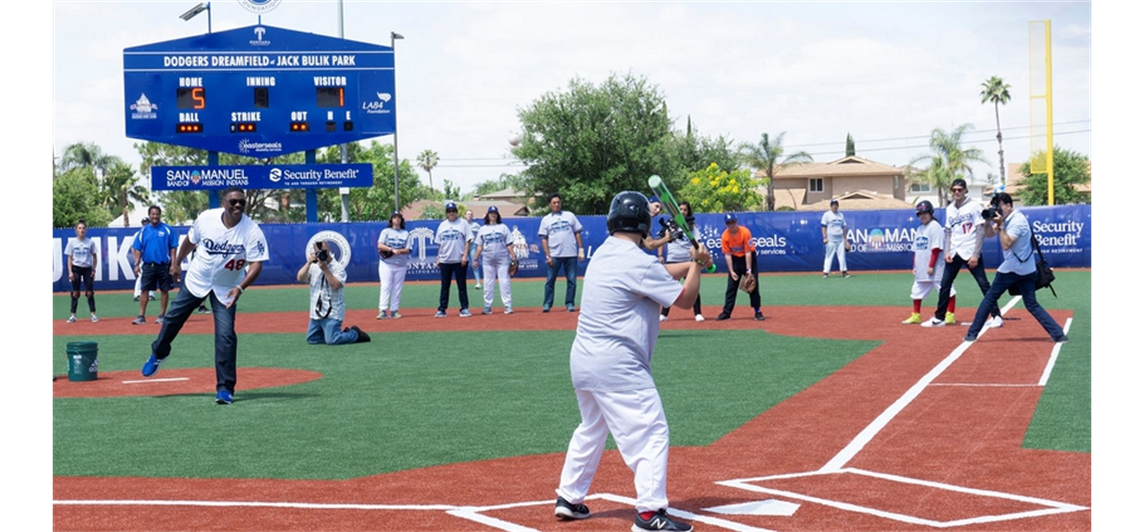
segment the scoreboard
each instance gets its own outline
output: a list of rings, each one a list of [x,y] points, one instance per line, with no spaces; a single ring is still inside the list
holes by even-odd
[[[248,27],[124,49],[124,80],[126,137],[259,158],[267,158],[395,133],[394,57],[392,48],[262,25]]]

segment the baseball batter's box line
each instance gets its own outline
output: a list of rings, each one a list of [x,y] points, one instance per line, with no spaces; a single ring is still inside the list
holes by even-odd
[[[841,469],[902,411],[928,387],[932,385],[934,380],[939,376],[973,345],[973,342],[963,342],[951,352],[951,353],[910,388],[860,432],[836,455],[824,465],[821,471],[837,471]],[[1002,315],[1007,313],[1021,300],[1020,296],[1013,296],[1001,310]],[[979,338],[993,329],[989,328],[981,331]],[[1055,349],[1060,349],[1058,344]]]
[[[972,525],[1088,510],[1088,507],[1055,501],[995,491],[971,488],[852,468],[845,468],[837,470],[804,472],[715,482],[719,485],[819,504],[847,511],[866,514],[912,524],[943,528]],[[987,515],[949,521],[940,521],[873,508],[789,491],[763,487],[753,483],[795,478],[839,474],[852,474],[866,476],[901,483],[985,497],[989,497],[1042,506],[1042,509],[996,515]]]
[[[251,501],[161,500],[54,500],[52,505],[67,506],[179,506],[202,507],[244,507],[339,510],[404,511],[423,511],[442,512],[509,532],[540,532],[533,529],[486,515],[486,512],[533,506],[552,505],[552,500],[532,501],[486,506],[428,505],[408,505],[321,503]],[[681,518],[699,522],[736,532],[775,532],[771,530],[749,526],[723,519],[670,508],[667,512]],[[585,500],[605,500],[635,507],[636,500],[611,493],[600,493],[588,496]]]

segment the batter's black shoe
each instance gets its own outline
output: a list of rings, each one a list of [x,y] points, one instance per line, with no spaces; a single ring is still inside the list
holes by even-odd
[[[717,321],[721,321],[730,319],[730,315],[724,313],[720,313],[715,319]]]
[[[690,524],[680,521],[676,521],[668,516],[665,509],[660,509],[648,519],[644,520],[638,513],[636,516],[635,521],[631,529],[632,532],[653,531],[659,530],[679,532],[690,532],[694,529]]]
[[[355,331],[358,335],[357,339],[355,343],[363,343],[370,342],[371,339],[369,335],[358,327],[355,325],[350,327],[350,330]]]
[[[574,505],[562,497],[558,497],[555,504],[554,515],[558,518],[566,520],[577,519],[586,519],[591,515],[588,507],[582,503]]]
[[[756,311],[754,317],[755,321],[765,321],[765,317],[762,312]]]

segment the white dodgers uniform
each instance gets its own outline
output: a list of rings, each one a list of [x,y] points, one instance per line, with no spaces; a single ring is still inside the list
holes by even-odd
[[[579,504],[585,499],[602,455],[610,431],[625,462],[633,471],[637,497],[636,512],[656,511],[667,507],[666,482],[669,434],[663,407],[652,377],[650,365],[659,330],[659,308],[669,306],[681,295],[682,287],[657,260],[628,240],[610,237],[597,250],[585,273],[581,312],[570,356],[571,375],[582,418],[570,441],[557,494],[573,504]]]
[[[512,309],[512,300],[510,278],[508,271],[510,262],[508,246],[512,244],[512,232],[504,223],[498,223],[481,226],[475,239],[476,243],[481,249],[482,270],[484,286],[483,291],[485,309],[493,305],[493,283],[494,279],[499,282],[502,302],[506,309]]]
[[[963,259],[967,261],[972,258],[978,250],[978,230],[983,226],[985,222],[981,215],[983,209],[976,201],[967,197],[959,208],[954,201],[946,207],[945,227],[949,238],[948,246],[944,249],[947,255],[958,255]]]
[[[914,260],[913,270],[915,278],[911,292],[911,300],[922,300],[932,291],[940,289],[943,273],[945,268],[944,257],[941,252],[944,239],[944,229],[936,220],[932,219],[929,223],[920,227],[917,231],[913,242]],[[933,268],[933,276],[928,271],[934,249],[940,250]],[[951,286],[951,295],[956,295],[956,289]]]
[[[257,223],[244,213],[238,224],[228,229],[222,222],[223,208],[206,210],[196,219],[187,237],[197,247],[184,278],[184,288],[197,298],[206,298],[212,291],[222,304],[227,305],[231,303],[228,293],[243,280],[247,263],[269,260],[268,248],[265,237]]]
[[[821,225],[826,228],[827,243],[825,245],[825,255],[823,269],[823,273],[829,273],[835,255],[837,255],[840,271],[844,272],[848,270],[846,261],[845,234],[846,220],[841,212],[836,213],[829,209],[824,214],[821,220]]]

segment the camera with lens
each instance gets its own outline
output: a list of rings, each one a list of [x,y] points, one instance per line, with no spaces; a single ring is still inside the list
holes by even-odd
[[[987,220],[991,220],[1001,213],[1001,209],[996,206],[990,206],[982,211],[982,217]]]
[[[321,262],[325,262],[329,260],[329,254],[328,250],[322,248],[320,243],[315,243],[316,254],[317,260]]]

